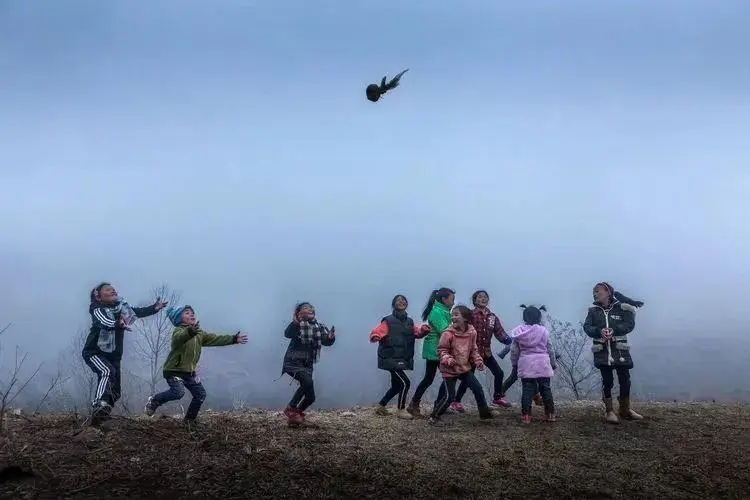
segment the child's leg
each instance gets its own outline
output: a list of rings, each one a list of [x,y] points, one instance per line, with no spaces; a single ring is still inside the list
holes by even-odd
[[[181,399],[185,393],[185,389],[183,381],[180,377],[171,376],[166,378],[166,381],[169,387],[167,390],[152,396],[150,403],[151,409],[155,410],[160,406],[168,402]]]
[[[630,398],[630,390],[631,386],[630,371],[628,368],[622,367],[616,367],[619,389],[619,397],[621,400]]]
[[[433,411],[431,417],[434,418],[438,418],[446,412],[451,402],[455,399],[456,379],[452,378],[449,379],[443,378],[443,383],[441,389],[441,393],[434,403]]]
[[[121,369],[120,360],[112,361],[112,365],[114,369],[111,375],[111,405],[113,406],[120,399],[121,395]]]
[[[292,408],[296,408],[304,397],[304,389],[302,385],[300,385],[295,392],[292,397],[290,401],[288,406]]]
[[[504,397],[511,386],[518,380],[518,375],[517,368],[518,367],[514,366],[510,375],[505,381],[502,386],[502,396]]]
[[[473,372],[469,372],[461,376],[462,383],[466,383],[472,392],[475,398],[478,408],[484,408],[488,406],[484,393],[483,388]]]
[[[435,361],[427,360],[425,367],[425,375],[418,385],[413,396],[410,406],[418,406],[425,392],[432,384],[439,366],[439,361]]]
[[[299,411],[303,412],[314,403],[316,398],[312,374],[308,372],[299,372],[294,376],[300,383],[300,389],[302,390],[303,396],[301,400],[296,406]]]
[[[103,356],[97,355],[93,355],[83,359],[85,362],[97,376],[97,384],[96,389],[92,403],[95,412],[99,412],[104,407],[111,407],[114,403],[114,399],[112,396],[112,378],[116,369],[108,359]]]
[[[500,399],[504,394],[502,390],[503,386],[504,373],[497,360],[493,357],[484,360],[485,365],[490,371],[493,375],[494,379],[493,392],[493,400]]]
[[[396,370],[389,370],[390,375],[391,379],[391,386],[380,401],[379,404],[381,406],[386,406],[395,396],[400,394],[402,391],[403,382],[401,378],[397,375]]]
[[[614,379],[613,368],[610,366],[601,366],[600,370],[602,377],[602,382],[603,398],[606,400],[611,400],[612,396],[611,392],[614,385]]]
[[[522,388],[521,409],[523,415],[531,415],[532,399],[537,390],[538,385],[536,379],[530,379],[522,378]]]
[[[555,413],[554,403],[551,388],[551,382],[550,378],[539,378],[538,381],[538,385],[541,396],[543,400],[545,409],[545,413],[549,415]]]
[[[469,387],[467,382],[462,378],[461,378],[459,383],[454,402],[460,403],[467,390]],[[471,373],[475,373],[475,368],[472,366]]]
[[[406,373],[402,370],[396,370],[395,373],[401,381],[401,386],[399,392],[397,406],[398,410],[403,410],[406,408],[407,398],[410,387],[410,381]]]
[[[185,388],[191,393],[192,399],[185,416],[185,421],[194,421],[197,417],[200,409],[206,397],[206,392],[201,382],[193,376],[189,376],[184,379]]]

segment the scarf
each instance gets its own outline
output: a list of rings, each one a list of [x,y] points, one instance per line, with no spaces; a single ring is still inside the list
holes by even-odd
[[[300,333],[299,336],[299,340],[304,344],[312,346],[313,352],[314,362],[317,362],[319,358],[322,346],[322,337],[324,334],[328,334],[328,328],[324,325],[317,322],[318,321],[314,319],[309,321],[300,321],[299,326]]]

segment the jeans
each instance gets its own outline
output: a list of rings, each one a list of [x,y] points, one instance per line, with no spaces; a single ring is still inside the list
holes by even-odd
[[[612,398],[612,389],[614,385],[614,371],[617,372],[619,387],[619,395],[620,399],[625,399],[630,397],[630,389],[631,385],[630,374],[630,370],[625,367],[602,366],[600,370],[602,377],[603,398]]]
[[[404,370],[389,370],[391,378],[391,386],[379,403],[382,407],[386,405],[398,394],[398,399],[397,408],[402,411],[406,406],[406,400],[410,386],[410,381]]]
[[[512,372],[502,385],[501,394],[504,397],[507,391],[518,379],[518,372],[517,367],[513,367]]]
[[[167,376],[166,379],[169,389],[155,395],[151,399],[151,406],[154,410],[165,403],[181,399],[185,394],[186,389],[191,393],[192,399],[185,416],[185,420],[195,420],[206,397],[206,392],[200,380],[196,377],[194,373],[188,373],[184,374]]]
[[[425,375],[418,385],[413,396],[411,404],[413,406],[417,406],[421,401],[421,399],[426,391],[432,384],[436,375],[439,365],[439,361],[435,361],[427,360],[425,367]],[[443,388],[441,385],[441,396],[443,393]]]
[[[441,390],[435,403],[431,417],[437,418],[444,414],[450,405],[455,399],[457,381],[465,382],[474,394],[478,408],[487,407],[486,399],[481,385],[471,371],[460,375],[455,378],[444,378]]]
[[[531,414],[533,396],[539,391],[543,399],[546,414],[550,414],[554,413],[554,403],[551,388],[551,382],[550,378],[522,378],[522,395],[521,406],[522,414],[527,415]]]
[[[493,399],[498,399],[504,395],[504,391],[502,391],[503,385],[504,372],[497,361],[494,357],[484,359],[484,364],[494,376],[493,395]],[[455,401],[460,403],[465,393],[468,388],[468,384],[462,381],[458,388]],[[474,374],[475,370],[473,367],[472,371]]]

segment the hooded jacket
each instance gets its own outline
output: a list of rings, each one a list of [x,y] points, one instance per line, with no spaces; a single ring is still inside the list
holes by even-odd
[[[513,343],[511,349],[511,361],[513,366],[517,368],[518,377],[532,379],[553,377],[556,366],[555,356],[549,338],[549,332],[545,326],[537,324],[533,325],[521,324],[512,331]]]
[[[429,361],[439,361],[438,350],[438,346],[441,338],[441,334],[452,324],[450,309],[440,301],[436,301],[432,309],[427,318],[427,322],[432,330],[424,337],[422,349],[422,358]]]
[[[467,324],[467,329],[463,331],[459,331],[451,325],[441,335],[437,350],[440,362],[439,369],[445,378],[454,378],[471,371],[472,363],[478,367],[483,366],[483,360],[478,351],[476,342],[477,334],[473,326]],[[449,364],[451,360],[454,362],[452,366]]]

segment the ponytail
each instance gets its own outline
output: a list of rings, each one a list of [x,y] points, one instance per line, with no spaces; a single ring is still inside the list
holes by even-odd
[[[426,321],[433,308],[436,301],[445,299],[456,292],[451,289],[447,288],[443,287],[443,288],[433,290],[430,295],[427,303],[422,313],[422,320]]]

